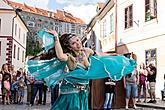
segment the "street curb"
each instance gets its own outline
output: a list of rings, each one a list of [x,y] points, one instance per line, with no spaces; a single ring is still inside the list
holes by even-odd
[[[146,107],[159,109],[165,109],[165,106],[157,105],[144,104],[138,104],[137,102],[136,106],[142,107]]]

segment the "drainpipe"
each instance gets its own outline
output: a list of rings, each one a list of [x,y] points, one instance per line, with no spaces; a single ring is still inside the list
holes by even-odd
[[[118,30],[117,25],[117,0],[115,0],[115,51],[117,54],[117,31],[118,33],[117,28]]]
[[[12,43],[11,48],[12,46],[11,55],[11,66],[12,64],[12,56],[13,52],[12,54],[13,50],[12,52],[13,48],[13,41],[14,37],[13,39],[14,31],[14,20],[17,16],[19,11],[20,13],[22,10],[18,8],[14,10],[16,14],[12,19]]]

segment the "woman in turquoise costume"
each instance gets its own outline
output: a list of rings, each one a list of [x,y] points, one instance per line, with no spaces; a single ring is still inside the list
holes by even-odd
[[[76,35],[72,34],[64,34],[59,38],[53,36],[57,36],[57,33],[54,31],[49,31],[48,33],[44,31],[42,31],[39,35],[44,41],[45,48],[47,48],[46,50],[50,49],[52,44],[52,40],[44,40],[47,39],[54,39],[55,41],[53,45],[54,45],[55,49],[56,57],[52,58],[48,60],[29,60],[27,63],[29,72],[32,74],[38,79],[44,78],[48,86],[54,85],[60,81],[61,83],[62,81],[60,88],[60,95],[55,102],[52,107],[51,110],[88,110],[88,84],[90,79],[97,79],[109,77],[113,80],[118,80],[122,78],[122,76],[123,76],[132,72],[136,64],[134,60],[129,59],[123,56],[101,56],[93,55],[96,53],[92,50],[88,48],[84,48],[80,40]]]

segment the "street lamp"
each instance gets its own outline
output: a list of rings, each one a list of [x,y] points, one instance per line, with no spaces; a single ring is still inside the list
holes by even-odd
[[[18,8],[15,9],[16,15],[18,14],[18,12],[22,12],[22,9]]]

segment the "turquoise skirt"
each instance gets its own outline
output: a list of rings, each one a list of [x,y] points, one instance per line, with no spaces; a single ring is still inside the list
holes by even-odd
[[[56,102],[55,102],[50,110],[88,110],[88,92],[85,90],[83,90],[77,93],[63,94],[62,94],[57,98]]]

